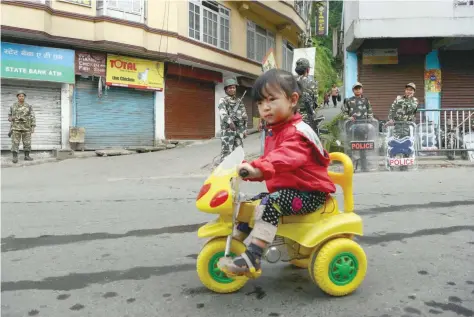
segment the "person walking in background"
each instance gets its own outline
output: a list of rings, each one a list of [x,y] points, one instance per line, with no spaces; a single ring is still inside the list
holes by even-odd
[[[26,94],[21,89],[17,94],[18,101],[13,104],[10,108],[8,117],[8,121],[11,122],[12,152],[13,158],[12,162],[17,164],[18,160],[19,147],[21,140],[23,143],[23,148],[25,156],[24,161],[30,161],[34,160],[29,155],[31,148],[31,136],[35,129],[36,123],[35,115],[32,106],[25,102]]]
[[[337,104],[341,99],[338,87],[337,88],[336,84],[333,84],[331,91],[331,94],[334,107],[337,107]]]

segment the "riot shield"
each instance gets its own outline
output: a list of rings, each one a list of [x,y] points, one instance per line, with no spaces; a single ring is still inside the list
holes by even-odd
[[[387,170],[395,171],[412,170],[416,170],[418,167],[418,150],[419,146],[418,141],[416,124],[414,122],[400,121],[396,121],[392,123],[387,123],[384,127],[386,134],[386,150],[385,165]]]
[[[354,165],[354,171],[360,170],[365,172],[378,170],[379,164],[379,157],[378,153],[380,144],[379,139],[379,122],[375,119],[360,119],[353,121],[349,119],[344,122],[343,129],[345,153],[351,157]]]

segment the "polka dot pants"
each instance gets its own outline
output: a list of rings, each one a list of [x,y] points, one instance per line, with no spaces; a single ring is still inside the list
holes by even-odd
[[[264,192],[253,199],[262,199],[260,204],[265,206],[262,217],[262,220],[276,226],[278,225],[279,217],[293,215],[302,215],[314,212],[321,207],[325,203],[328,194],[326,193],[316,191],[314,192],[303,192],[293,189],[285,189],[269,194]]]

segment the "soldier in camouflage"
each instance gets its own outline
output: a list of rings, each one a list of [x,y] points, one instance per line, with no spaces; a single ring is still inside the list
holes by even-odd
[[[418,105],[418,100],[414,95],[416,90],[416,86],[414,83],[410,83],[405,86],[405,96],[397,96],[395,100],[391,106],[388,117],[389,121],[387,124],[394,124],[395,121],[400,123],[395,123],[394,132],[394,136],[398,138],[402,138],[406,136],[410,136],[410,125],[409,123],[414,121]],[[402,123],[406,121],[406,124]]]
[[[351,87],[355,96],[345,99],[342,109],[343,119],[346,120],[350,120],[353,122],[357,120],[367,120],[365,119],[374,120],[373,111],[369,99],[363,96],[363,86],[359,81]],[[360,151],[360,156],[362,168],[363,171],[368,171],[366,155],[365,151]],[[368,131],[358,129],[358,131],[354,131],[354,134],[357,135],[366,134]],[[352,128],[350,123],[346,127],[348,130]],[[348,155],[352,155],[349,152]]]
[[[236,98],[237,79],[232,78],[225,80],[224,89],[227,96],[220,99],[218,107],[221,125],[221,161],[236,148],[243,145],[243,140],[247,135],[247,121],[248,119],[245,107],[241,99]]]
[[[34,131],[36,124],[35,115],[32,106],[25,102],[26,94],[20,90],[17,94],[18,101],[13,104],[10,108],[8,117],[8,121],[11,122],[12,138],[12,146],[11,150],[13,155],[13,164],[18,162],[19,145],[22,140],[23,142],[23,147],[25,155],[24,160],[29,161],[34,160],[29,155],[31,148],[31,135]]]
[[[299,110],[303,118],[303,121],[309,125],[314,128],[313,123],[316,118],[316,114],[314,109],[317,105],[318,87],[317,82],[313,81],[308,77],[310,66],[309,61],[305,58],[299,58],[296,63],[295,71],[298,75],[296,78],[302,89],[302,95],[300,99]]]

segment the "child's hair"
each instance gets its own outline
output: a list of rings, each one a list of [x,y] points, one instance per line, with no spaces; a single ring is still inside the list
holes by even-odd
[[[252,92],[252,96],[253,102],[259,102],[265,99],[268,95],[267,87],[271,87],[284,93],[288,99],[292,94],[296,92],[301,97],[302,93],[302,89],[301,85],[291,73],[280,69],[271,69],[260,76],[255,82],[253,86]],[[297,112],[299,102],[293,111]]]

